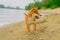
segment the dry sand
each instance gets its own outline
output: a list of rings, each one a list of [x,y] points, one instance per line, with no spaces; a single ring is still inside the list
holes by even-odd
[[[39,10],[44,13],[51,14],[57,14],[55,13],[60,14],[60,8],[55,8],[57,9],[51,9],[41,10],[43,9]]]
[[[23,22],[12,24],[7,25],[3,28],[0,28],[0,40],[60,40],[60,14],[58,15],[54,15],[56,14],[53,15],[48,17],[47,15],[46,17],[39,20],[37,24],[37,32],[35,32],[37,33],[33,32],[32,28],[33,29],[31,25],[31,33],[30,36],[27,32],[27,31],[26,27],[25,22]]]

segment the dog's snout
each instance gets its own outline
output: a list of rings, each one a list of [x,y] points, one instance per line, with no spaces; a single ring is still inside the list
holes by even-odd
[[[37,16],[34,17],[37,19],[39,19],[39,17]]]

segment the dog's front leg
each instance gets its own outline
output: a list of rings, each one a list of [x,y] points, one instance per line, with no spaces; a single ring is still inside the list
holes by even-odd
[[[34,32],[36,32],[36,19],[32,20],[35,22],[33,24],[34,28]]]

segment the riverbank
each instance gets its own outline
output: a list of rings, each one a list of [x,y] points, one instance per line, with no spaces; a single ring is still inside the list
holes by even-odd
[[[32,29],[33,29],[31,25],[31,28],[32,32],[30,33],[32,34],[28,35],[25,22],[21,22],[13,24],[8,25],[4,28],[0,28],[0,40],[60,40],[60,14],[56,14],[58,15],[51,13],[49,13],[54,15],[50,16],[46,16],[43,18],[39,19],[38,23],[37,24],[37,32],[35,34]],[[43,10],[43,12],[44,12],[44,11]],[[48,14],[48,11],[47,12]]]

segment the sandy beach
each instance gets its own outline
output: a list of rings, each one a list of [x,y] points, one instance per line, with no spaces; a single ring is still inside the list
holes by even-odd
[[[60,40],[60,12],[57,12],[57,15],[55,12],[60,10],[60,9],[55,9],[55,11],[50,11],[52,10],[48,11],[50,10],[40,10],[43,12],[48,13],[53,15],[49,16],[45,16],[45,17],[38,20],[37,25],[37,32],[35,32],[37,33],[33,32],[33,27],[31,25],[31,32],[30,36],[27,32],[27,30],[26,26],[25,21],[17,23],[7,25],[3,25],[6,27],[0,27],[0,40]],[[55,14],[54,15],[54,13],[55,13]]]

